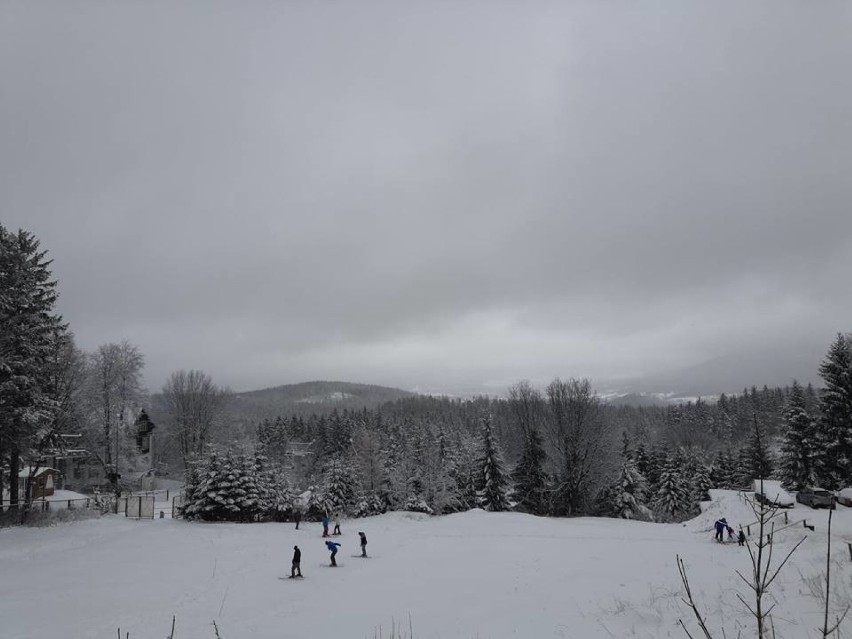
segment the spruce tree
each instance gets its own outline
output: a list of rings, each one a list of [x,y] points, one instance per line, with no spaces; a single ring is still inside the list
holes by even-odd
[[[340,515],[351,512],[358,503],[359,489],[357,475],[350,459],[342,457],[335,457],[329,461],[326,469],[323,489],[324,503],[330,515]]]
[[[819,433],[821,448],[824,453],[818,461],[818,480],[827,488],[838,488],[852,477],[852,344],[849,336],[838,334],[820,367],[819,372],[825,384],[820,393],[820,408]]]
[[[676,520],[686,515],[689,511],[690,503],[688,491],[682,478],[676,459],[671,457],[663,468],[660,477],[659,484],[656,490],[654,502],[654,509],[659,515],[661,520],[666,521]]]
[[[626,459],[623,463],[617,479],[606,491],[607,497],[606,510],[613,516],[625,519],[636,519],[640,512],[640,508],[644,499],[646,486],[644,478],[630,459]]]
[[[482,437],[483,437],[482,454],[479,464],[480,483],[479,504],[483,509],[490,511],[504,511],[509,509],[509,501],[507,497],[507,479],[504,471],[502,458],[492,431],[491,418],[486,416],[483,420]]]
[[[780,453],[778,475],[784,487],[791,490],[800,490],[814,483],[814,459],[817,447],[815,422],[807,412],[804,393],[802,387],[794,380],[787,402],[787,406],[784,415],[784,422],[786,430]]]
[[[730,448],[719,449],[714,459],[709,475],[712,488],[731,489],[739,487],[740,475],[734,455]]]
[[[751,479],[769,478],[773,471],[773,460],[763,430],[759,424],[756,415],[754,415],[752,432],[746,445],[741,454],[740,459],[741,485],[745,486]]]
[[[0,441],[4,452],[9,452],[10,500],[13,504],[18,502],[18,474],[20,457],[43,444],[49,437],[54,414],[60,405],[51,393],[50,360],[67,339],[67,327],[54,311],[58,295],[50,269],[51,262],[39,248],[39,241],[27,231],[9,232],[0,224],[0,332]]]
[[[542,437],[537,430],[531,429],[525,438],[521,457],[512,474],[514,485],[513,497],[518,510],[538,515],[546,514],[547,508],[546,492],[547,488],[547,476],[544,470],[546,455],[544,449]]]

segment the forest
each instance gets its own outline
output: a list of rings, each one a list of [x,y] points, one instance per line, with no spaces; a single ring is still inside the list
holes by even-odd
[[[852,479],[852,337],[841,332],[829,346],[819,370],[822,386],[749,387],[736,394],[666,406],[615,405],[597,396],[591,379],[555,379],[543,389],[522,381],[508,388],[504,397],[446,398],[376,389],[383,400],[359,407],[353,384],[340,410],[327,403],[303,405],[300,411],[253,419],[233,407],[257,403],[257,394],[233,394],[201,370],[175,370],[156,394],[143,389],[144,353],[128,340],[103,344],[90,353],[77,348],[72,331],[55,310],[59,287],[36,237],[26,231],[11,232],[0,226],[0,484],[11,505],[32,500],[28,477],[20,472],[72,447],[99,468],[107,489],[117,494],[138,488],[143,479],[162,476],[186,479],[186,516],[204,519],[252,521],[292,516],[297,508],[309,519],[327,512],[355,517],[400,509],[439,514],[471,509],[514,510],[549,516],[597,515],[674,522],[692,517],[711,487],[744,488],[755,478],[779,478],[791,489],[817,484],[830,489],[842,488]],[[152,449],[141,449],[138,430],[142,414],[155,425]]]

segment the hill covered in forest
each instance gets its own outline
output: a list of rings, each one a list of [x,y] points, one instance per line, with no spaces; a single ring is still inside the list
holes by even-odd
[[[360,410],[365,408],[372,409],[388,402],[415,396],[412,392],[384,386],[332,381],[312,381],[295,384],[283,385],[259,390],[234,393],[229,400],[229,410],[233,416],[251,419],[273,418],[277,416],[306,416],[312,414],[324,414],[336,410]]]

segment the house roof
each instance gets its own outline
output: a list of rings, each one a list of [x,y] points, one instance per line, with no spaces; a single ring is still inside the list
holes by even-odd
[[[29,466],[20,468],[19,477],[25,479],[29,477],[33,470],[33,467]],[[51,471],[57,474],[60,474],[60,471],[56,469],[48,467],[37,467],[36,477],[42,474],[47,471]]]

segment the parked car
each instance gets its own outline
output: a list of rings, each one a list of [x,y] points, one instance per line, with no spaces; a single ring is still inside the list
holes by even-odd
[[[833,494],[826,490],[814,487],[808,487],[796,493],[796,501],[814,508],[824,507],[834,509],[835,507],[835,499]]]
[[[773,480],[754,480],[753,487],[755,498],[757,502],[784,508],[792,508],[795,504],[793,497],[782,488],[779,481]],[[761,483],[762,485],[762,493],[761,490]]]
[[[837,492],[836,501],[842,505],[847,506],[852,506],[852,488],[845,488]]]

